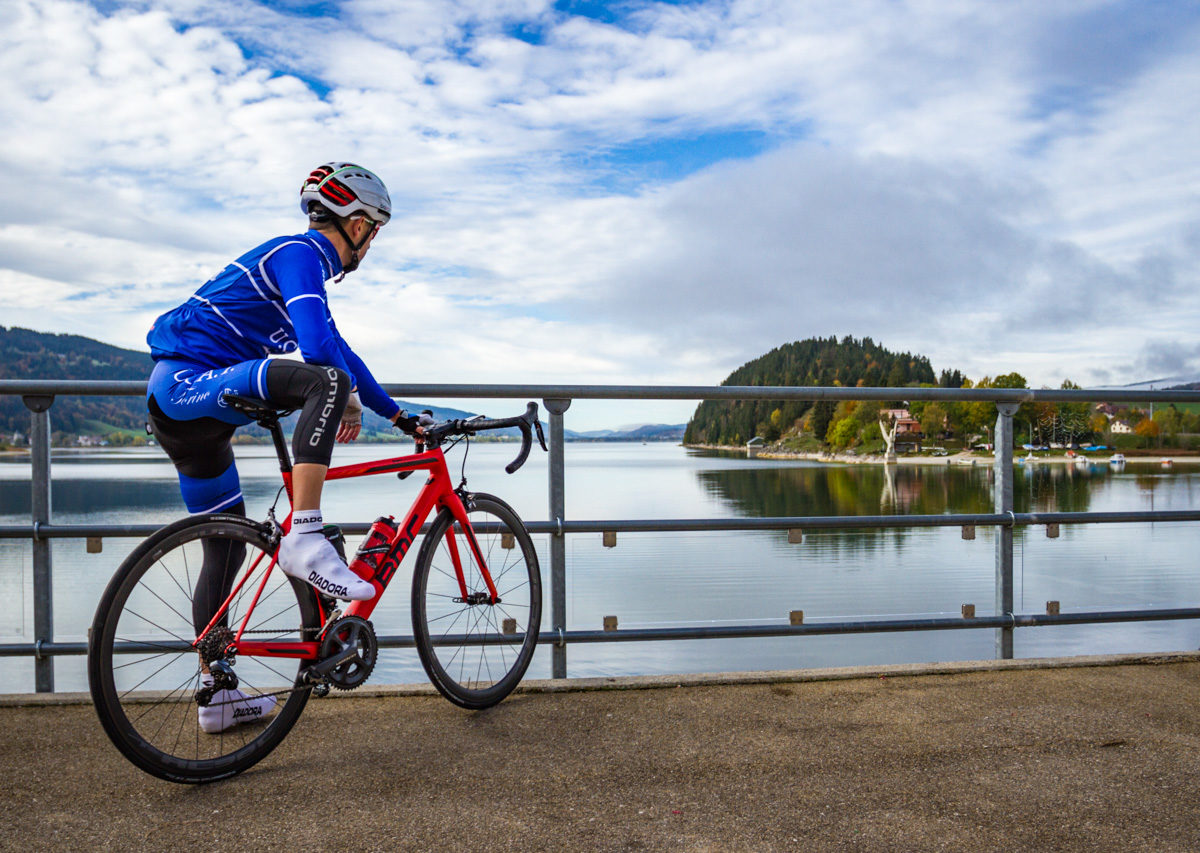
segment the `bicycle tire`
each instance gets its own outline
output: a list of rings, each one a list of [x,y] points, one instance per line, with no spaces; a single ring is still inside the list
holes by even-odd
[[[441,694],[456,705],[475,710],[493,706],[505,698],[521,680],[533,656],[539,636],[542,606],[540,572],[536,551],[525,526],[511,507],[493,495],[475,494],[464,498],[471,524],[501,600],[496,604],[463,602],[446,538],[449,532],[460,530],[448,509],[440,511],[423,541],[413,579],[412,612],[415,643],[422,663],[432,683]],[[487,593],[474,556],[460,532],[455,536],[469,593]],[[494,532],[482,532],[479,526],[496,521],[502,527]],[[505,534],[512,534],[512,542],[506,542]]]
[[[261,722],[242,723],[214,735],[201,731],[195,692],[200,686],[199,656],[194,646],[191,601],[199,571],[202,543],[206,539],[232,540],[246,545],[238,577],[252,558],[266,554],[260,566],[268,566],[271,544],[264,528],[238,515],[192,516],[161,529],[138,546],[117,570],[100,600],[89,635],[88,670],[90,691],[102,726],[118,750],[137,767],[159,778],[182,783],[212,782],[245,771],[272,751],[293,727],[308,699],[312,688],[296,689],[296,675],[286,672],[292,659],[236,656],[234,667],[242,691],[250,697],[287,690]],[[321,624],[314,590],[275,569],[262,593],[248,628],[274,639],[315,638]],[[261,578],[258,570],[230,605],[229,624],[236,632]],[[298,659],[297,670],[313,662]]]

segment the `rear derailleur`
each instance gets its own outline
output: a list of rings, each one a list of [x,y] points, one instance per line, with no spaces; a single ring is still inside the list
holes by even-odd
[[[195,646],[212,677],[212,685],[202,687],[195,693],[195,702],[202,707],[206,707],[217,692],[221,690],[233,690],[238,687],[239,681],[233,667],[235,653],[230,649],[235,636],[228,627],[218,626],[209,631]]]

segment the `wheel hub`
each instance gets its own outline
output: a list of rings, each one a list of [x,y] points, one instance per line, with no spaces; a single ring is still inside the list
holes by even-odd
[[[456,597],[452,600],[457,603],[463,603],[471,606],[485,604],[500,604],[502,600],[498,598],[493,602],[490,595],[485,591],[470,593],[467,597]]]

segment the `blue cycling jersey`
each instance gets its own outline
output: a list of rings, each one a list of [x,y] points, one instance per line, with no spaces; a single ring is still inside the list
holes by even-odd
[[[299,351],[306,362],[337,367],[349,374],[364,404],[383,417],[392,418],[399,410],[338,332],[327,304],[325,281],[341,272],[342,263],[332,243],[323,234],[311,229],[306,234],[273,238],[242,256],[201,287],[186,303],[158,317],[146,338],[154,360],[179,360],[203,367],[222,368],[276,354]]]

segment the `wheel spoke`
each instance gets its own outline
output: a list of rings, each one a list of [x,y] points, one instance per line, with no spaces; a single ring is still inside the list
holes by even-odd
[[[123,564],[101,603],[89,665],[93,676],[93,695],[108,734],[142,769],[171,780],[203,781],[243,770],[271,751],[297,718],[310,692],[293,689],[302,660],[246,655],[233,660],[241,692],[251,702],[268,693],[267,686],[278,682],[288,688],[265,725],[235,717],[235,723],[219,733],[207,734],[201,731],[199,709],[193,697],[200,686],[200,657],[192,646],[194,635],[191,616],[193,548],[213,539],[266,554],[266,545],[259,530],[230,519],[196,518],[160,531]],[[247,623],[252,629],[280,637],[319,629],[321,623],[312,595],[285,582],[264,591],[257,603],[245,597],[253,584],[246,582],[231,609],[231,620],[242,601],[253,611]],[[215,704],[237,707],[242,697],[235,695]],[[119,650],[125,644],[133,645],[132,654]],[[278,593],[283,586],[292,592]]]
[[[469,517],[476,536],[465,536],[460,525],[441,515],[430,535],[435,537],[423,552],[414,583],[414,632],[422,660],[434,684],[447,698],[466,707],[483,708],[496,703],[513,688],[528,665],[536,646],[541,605],[536,578],[536,556],[523,525],[506,509],[488,496],[476,496],[475,509]],[[456,536],[467,593],[485,599],[494,588],[500,603],[460,604],[462,594],[449,547],[450,536]],[[503,633],[501,621],[514,621],[517,629],[510,636]],[[502,538],[507,533],[515,537],[515,548],[502,547]],[[480,534],[478,528],[498,523],[497,531]],[[491,585],[485,580],[485,564]]]

